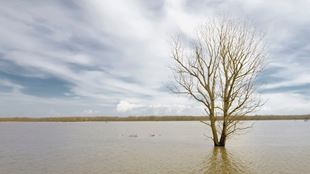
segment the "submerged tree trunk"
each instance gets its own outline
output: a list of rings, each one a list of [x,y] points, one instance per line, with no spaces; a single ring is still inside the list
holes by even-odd
[[[226,128],[227,130],[226,122],[227,121],[223,122],[223,125],[222,130],[219,138],[218,131],[216,125],[216,118],[214,116],[210,116],[210,124],[209,126],[211,127],[212,133],[213,138],[214,146],[220,147],[224,147],[226,143],[227,133]]]
[[[214,146],[217,146],[219,144],[218,137],[215,124],[214,122],[212,123],[211,121],[211,126],[213,138]]]
[[[216,127],[215,121],[216,121],[214,117],[215,116],[210,116],[210,124],[212,132],[213,140],[215,146],[217,146],[217,145],[219,141],[218,142],[218,137]]]
[[[219,146],[224,147],[226,143],[227,133],[227,124],[225,119],[224,119],[223,124],[220,140],[218,141],[219,142],[215,144],[215,146]]]
[[[226,136],[221,136],[220,141],[213,140],[214,144],[214,146],[220,147],[224,147],[226,143]]]
[[[220,140],[217,146],[225,146],[226,142],[226,135],[222,133]]]

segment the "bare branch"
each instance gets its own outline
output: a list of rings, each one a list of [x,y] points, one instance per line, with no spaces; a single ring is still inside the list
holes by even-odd
[[[253,28],[245,24],[229,18],[224,18],[221,20],[207,23],[201,27],[197,34],[197,38],[190,48],[182,45],[180,39],[173,40],[174,46],[172,52],[172,57],[176,66],[172,68],[176,82],[181,89],[174,91],[180,94],[187,94],[203,105],[207,114],[210,119],[210,123],[202,121],[201,122],[211,127],[213,138],[215,145],[225,145],[226,137],[236,132],[249,128],[250,127],[239,127],[240,123],[240,118],[257,110],[263,103],[257,97],[254,86],[256,77],[262,70],[265,53],[263,47],[262,39]],[[223,116],[223,120],[217,120],[217,115]],[[220,139],[217,138],[220,134]]]

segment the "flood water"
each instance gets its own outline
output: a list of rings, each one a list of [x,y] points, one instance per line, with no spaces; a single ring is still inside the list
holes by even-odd
[[[207,126],[199,122],[94,122],[72,123],[0,123],[0,174],[86,174],[151,173],[242,173],[294,173],[305,174],[310,172],[310,122],[300,121],[257,121],[254,126],[247,134],[236,136],[227,142],[227,148],[214,148],[212,143],[207,136],[210,132]]]

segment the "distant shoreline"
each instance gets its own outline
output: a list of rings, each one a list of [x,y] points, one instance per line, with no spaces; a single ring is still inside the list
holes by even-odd
[[[209,117],[203,116],[140,116],[118,117],[101,116],[91,117],[79,116],[77,117],[69,116],[71,117],[37,117],[39,118],[31,117],[6,117],[0,118],[0,122],[101,122],[99,121],[108,122],[119,122],[144,121],[207,121]],[[308,120],[310,119],[310,115],[263,115],[259,116],[258,115],[254,116],[249,116],[238,118],[237,119],[239,120],[250,121],[279,120]],[[219,120],[222,120],[222,117],[218,117]]]

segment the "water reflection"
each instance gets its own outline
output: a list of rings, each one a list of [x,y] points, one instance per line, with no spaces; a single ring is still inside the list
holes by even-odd
[[[221,147],[214,147],[213,149],[203,162],[202,162],[199,173],[212,174],[235,174],[244,173],[248,174],[252,173],[250,170],[250,166],[249,166],[236,156],[235,156],[226,149]]]

